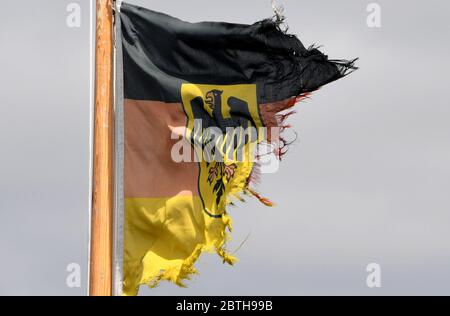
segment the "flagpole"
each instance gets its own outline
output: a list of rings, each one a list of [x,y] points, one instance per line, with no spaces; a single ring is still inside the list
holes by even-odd
[[[95,62],[95,97],[94,120],[94,150],[93,173],[93,196],[91,220],[90,266],[89,295],[94,296],[112,296],[112,262],[113,240],[113,122],[113,9],[113,0],[96,0],[96,39]]]

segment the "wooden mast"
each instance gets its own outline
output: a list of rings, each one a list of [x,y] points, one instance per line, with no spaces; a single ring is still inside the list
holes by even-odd
[[[113,123],[113,17],[112,0],[96,0],[96,30],[95,75],[94,142],[93,181],[93,197],[91,223],[90,266],[90,273],[89,292],[91,296],[112,296],[112,262],[113,240]]]

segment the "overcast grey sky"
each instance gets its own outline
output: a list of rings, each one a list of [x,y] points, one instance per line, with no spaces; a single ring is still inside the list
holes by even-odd
[[[369,28],[366,24],[368,1],[354,0],[335,1],[331,0],[310,1],[284,0],[289,32],[297,34],[306,46],[315,43],[332,58],[359,58],[360,70],[348,77],[321,89],[309,100],[297,106],[298,114],[290,119],[299,136],[277,173],[264,176],[259,190],[277,203],[275,208],[267,208],[252,200],[231,210],[235,229],[229,249],[234,250],[250,232],[249,239],[237,254],[241,261],[234,267],[224,266],[216,255],[204,255],[197,265],[200,272],[184,290],[167,283],[154,290],[142,289],[142,295],[259,295],[360,294],[364,295],[395,294],[450,294],[450,114],[449,102],[447,97],[450,67],[449,19],[450,3],[443,1],[376,1],[382,8],[382,28]],[[0,13],[0,147],[0,294],[84,295],[86,291],[88,224],[90,87],[89,83],[90,29],[89,24],[90,4],[88,0],[2,1]],[[223,1],[209,0],[130,0],[129,2],[167,13],[191,22],[206,20],[251,23],[272,15],[270,0]],[[83,275],[80,289],[66,287],[66,266],[70,263],[80,263]],[[366,265],[372,262],[380,263],[382,274],[382,288],[366,287]],[[81,28],[66,27],[66,5],[72,1],[81,5]]]

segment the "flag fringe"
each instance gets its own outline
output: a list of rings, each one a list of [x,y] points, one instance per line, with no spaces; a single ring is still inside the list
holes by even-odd
[[[181,287],[186,287],[185,281],[191,280],[193,276],[198,274],[198,270],[193,266],[203,252],[211,253],[215,252],[222,258],[223,262],[232,265],[237,262],[237,258],[230,254],[226,248],[226,244],[231,238],[228,232],[232,232],[232,219],[225,213],[221,218],[224,226],[221,235],[221,239],[213,241],[210,245],[205,243],[197,245],[197,246],[188,258],[187,258],[179,265],[162,270],[158,273],[151,275],[141,282],[152,288],[157,288],[162,280],[170,281]]]

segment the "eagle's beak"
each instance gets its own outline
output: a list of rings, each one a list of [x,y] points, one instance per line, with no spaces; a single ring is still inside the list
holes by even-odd
[[[211,107],[212,107],[214,102],[213,94],[210,90],[205,96],[205,102]]]

